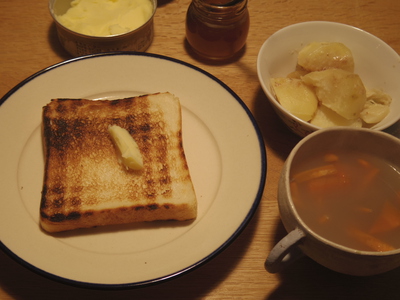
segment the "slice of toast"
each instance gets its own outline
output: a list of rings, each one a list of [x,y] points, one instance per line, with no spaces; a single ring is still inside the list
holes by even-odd
[[[197,218],[197,203],[182,143],[181,118],[181,109],[179,99],[170,93],[155,94],[116,100],[55,99],[43,108],[43,132],[45,155],[45,171],[40,210],[40,223],[43,229],[49,232],[55,232],[106,225],[159,220],[187,220]],[[139,171],[130,170],[120,163],[117,150],[108,131],[109,125],[117,125],[128,130],[138,145],[143,158],[143,169]]]

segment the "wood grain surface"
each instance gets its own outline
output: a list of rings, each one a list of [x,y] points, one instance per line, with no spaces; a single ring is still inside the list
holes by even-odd
[[[340,22],[358,27],[375,35],[389,44],[396,52],[400,53],[400,1],[392,0],[302,0],[250,0],[248,5],[251,19],[250,31],[245,49],[239,59],[223,64],[210,64],[197,59],[186,45],[184,22],[189,0],[159,0],[158,7],[155,17],[155,38],[147,52],[155,53],[179,59],[204,69],[224,82],[240,96],[255,116],[264,137],[267,153],[268,171],[265,189],[259,209],[245,230],[225,251],[203,266],[185,275],[163,283],[143,288],[117,291],[103,291],[79,288],[66,285],[45,278],[21,266],[4,253],[0,251],[0,299],[219,299],[400,299],[400,269],[373,277],[353,277],[335,273],[306,258],[301,259],[281,274],[268,274],[264,268],[264,260],[276,242],[286,234],[280,221],[276,198],[278,180],[284,160],[299,139],[286,128],[273,111],[259,85],[256,70],[257,54],[263,42],[277,30],[294,23],[319,20]],[[0,0],[0,97],[4,96],[7,92],[24,79],[42,69],[71,58],[60,46],[46,0]]]

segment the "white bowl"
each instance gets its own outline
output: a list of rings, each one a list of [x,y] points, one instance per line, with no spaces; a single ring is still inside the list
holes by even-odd
[[[400,57],[393,49],[380,39],[369,33],[357,28],[347,25],[338,23],[321,21],[313,21],[291,25],[276,32],[265,41],[258,54],[257,67],[258,76],[261,86],[276,112],[288,127],[295,133],[302,137],[321,128],[297,118],[281,106],[271,91],[269,82],[271,77],[285,77],[291,72],[295,70],[298,52],[305,46],[312,42],[340,42],[344,44],[352,51],[355,63],[355,73],[360,76],[366,88],[379,88],[392,97],[390,112],[385,119],[370,128],[376,130],[384,130],[398,121],[400,117]]]

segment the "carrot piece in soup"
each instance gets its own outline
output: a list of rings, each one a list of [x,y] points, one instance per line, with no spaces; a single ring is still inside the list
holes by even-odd
[[[355,208],[355,211],[358,212],[365,214],[369,214],[373,212],[373,210],[371,208],[362,206],[359,206]]]
[[[380,171],[378,168],[371,168],[366,174],[361,182],[361,189],[362,189],[367,186],[368,186],[375,180],[377,176]]]
[[[323,159],[324,159],[325,162],[331,162],[329,163],[336,162],[340,159],[339,158],[336,154],[330,153],[326,154],[325,154]]]
[[[330,217],[327,215],[325,214],[321,216],[318,219],[318,223],[322,225],[323,224],[325,224],[329,222],[330,221]]]
[[[335,165],[331,164],[327,165],[326,165],[308,170],[298,173],[293,176],[293,180],[299,182],[299,183],[317,178],[318,178],[334,174],[338,173],[337,172]]]
[[[400,226],[400,210],[393,205],[390,201],[385,201],[385,202],[381,211],[379,215],[373,224],[370,230],[370,234],[383,233],[392,230]]]
[[[370,163],[367,161],[363,159],[358,159],[358,161],[357,159],[358,163],[364,167],[368,167],[367,168],[371,167]]]
[[[329,176],[326,176],[313,179],[308,182],[308,187],[310,192],[315,194],[316,193],[329,193],[329,192],[341,189],[347,186],[348,182],[347,176],[341,173],[340,173]]]
[[[371,250],[381,252],[393,250],[395,249],[392,245],[388,244],[373,236],[356,228],[351,228],[348,230],[348,234],[359,242],[363,244]]]
[[[363,189],[365,187],[370,185],[375,179],[380,171],[379,169],[375,167],[368,161],[364,159],[360,158],[356,160],[360,165],[366,169],[366,171],[365,175],[361,181],[361,189]]]

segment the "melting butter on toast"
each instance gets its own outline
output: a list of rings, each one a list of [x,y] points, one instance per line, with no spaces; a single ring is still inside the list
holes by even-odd
[[[55,232],[99,226],[137,222],[163,220],[189,220],[197,217],[197,202],[182,144],[181,111],[179,99],[170,93],[158,93],[149,95],[116,100],[55,99],[43,108],[43,134],[45,153],[45,172],[40,210],[40,223],[43,229],[49,232]],[[109,125],[116,125],[127,130],[137,143],[143,158],[143,168],[139,170],[128,169],[117,159],[118,151],[108,131]]]

